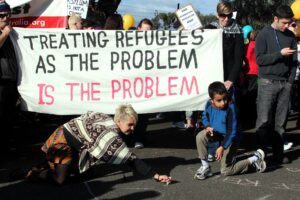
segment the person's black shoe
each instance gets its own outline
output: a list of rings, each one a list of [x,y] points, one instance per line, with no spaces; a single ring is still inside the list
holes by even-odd
[[[3,150],[0,150],[0,157],[3,159],[17,159],[15,158],[21,155],[15,150],[17,149],[7,149]]]
[[[289,158],[285,156],[280,159],[278,158],[274,158],[272,161],[273,166],[274,165],[278,165],[287,164],[291,163],[291,162],[290,158]]]
[[[29,170],[22,169],[18,168],[19,169],[16,169],[11,172],[10,172],[9,176],[9,180],[11,181],[22,180],[20,179],[25,179],[27,174],[29,171]]]
[[[285,156],[284,158],[283,156],[282,163],[283,164],[287,164],[291,163],[291,162],[290,158],[289,158]]]
[[[297,119],[296,125],[298,129],[299,127],[300,129],[300,119]]]

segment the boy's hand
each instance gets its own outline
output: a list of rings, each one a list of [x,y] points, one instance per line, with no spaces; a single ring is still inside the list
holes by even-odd
[[[206,134],[212,136],[213,136],[213,130],[215,130],[211,127],[208,127],[204,130],[206,130]]]
[[[223,146],[219,146],[221,147],[217,148],[215,158],[216,156],[216,160],[221,160],[222,156],[223,156],[224,148]]]

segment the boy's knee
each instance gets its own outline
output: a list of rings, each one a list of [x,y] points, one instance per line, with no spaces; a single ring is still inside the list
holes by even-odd
[[[199,132],[196,136],[196,141],[199,141],[200,139],[201,132]]]
[[[205,139],[206,135],[207,134],[203,131],[200,131],[196,136],[196,140],[199,141],[201,141]]]

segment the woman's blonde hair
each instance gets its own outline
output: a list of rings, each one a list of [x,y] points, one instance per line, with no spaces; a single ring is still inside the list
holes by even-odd
[[[131,104],[123,104],[119,106],[115,111],[114,121],[116,122],[121,121],[126,121],[130,119],[133,119],[135,123],[136,124],[138,120],[138,116],[136,112],[133,108]]]
[[[229,14],[233,12],[233,8],[231,3],[226,1],[222,1],[218,3],[217,6],[217,13],[218,15],[223,14]]]
[[[81,16],[77,14],[73,14],[69,17],[68,22],[69,26],[72,25],[73,25],[81,21],[82,21]]]

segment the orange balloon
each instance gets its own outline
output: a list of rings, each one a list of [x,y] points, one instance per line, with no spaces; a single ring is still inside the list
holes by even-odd
[[[295,19],[298,20],[300,19],[300,1],[296,1],[292,3],[291,8],[293,12],[294,16]]]
[[[129,28],[134,26],[135,24],[135,20],[133,16],[128,14],[127,14],[123,16],[123,28],[124,30],[128,30]]]

